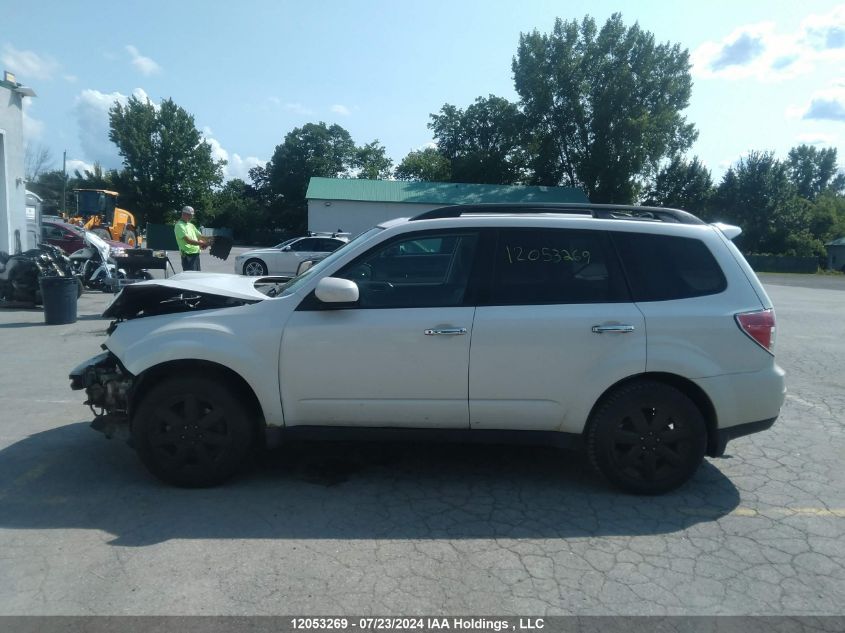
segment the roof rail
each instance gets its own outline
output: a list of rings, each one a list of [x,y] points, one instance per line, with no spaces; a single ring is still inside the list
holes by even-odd
[[[700,219],[691,213],[678,209],[644,206],[582,203],[489,203],[485,204],[444,206],[412,217],[410,221],[460,217],[464,215],[521,215],[554,214],[588,215],[594,218],[632,220],[658,221],[688,224],[706,224]]]

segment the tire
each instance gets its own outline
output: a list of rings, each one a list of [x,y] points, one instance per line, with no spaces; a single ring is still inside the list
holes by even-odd
[[[134,230],[130,229],[126,229],[121,237],[121,241],[128,244],[133,247],[137,247],[137,236]]]
[[[111,236],[108,230],[103,228],[95,228],[92,232],[99,237],[105,240],[112,240]]]
[[[150,280],[154,278],[152,274],[149,271],[141,269],[143,270],[137,270],[133,272],[128,274],[129,279],[146,280]]]
[[[254,258],[246,261],[243,266],[243,274],[247,276],[263,276],[268,274],[268,269],[265,263],[259,259]]]
[[[622,386],[604,399],[591,417],[587,433],[587,447],[590,459],[596,469],[615,486],[629,493],[649,495],[661,494],[679,487],[691,478],[703,461],[707,440],[705,420],[696,405],[678,389],[657,381],[639,381]]]
[[[78,286],[77,293],[77,299],[81,297],[84,291],[84,287],[83,283],[81,279],[77,277],[77,282]]]
[[[233,476],[240,468],[255,443],[255,433],[247,411],[226,385],[215,379],[193,377],[172,377],[158,384],[145,394],[140,402],[132,421],[132,440],[144,465],[160,480],[179,487],[208,487],[220,484]]]

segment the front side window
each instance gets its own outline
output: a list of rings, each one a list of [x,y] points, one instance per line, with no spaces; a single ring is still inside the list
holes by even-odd
[[[340,271],[335,276],[355,281],[359,287],[359,308],[397,308],[451,306],[463,305],[469,281],[470,274],[479,236],[474,232],[430,235],[417,234],[400,238],[378,246]]]
[[[493,305],[536,304],[570,304],[626,301],[627,295],[623,280],[605,234],[597,230],[533,229],[508,229],[500,231],[495,251],[493,277],[489,303]]]
[[[291,250],[298,252],[320,252],[319,246],[322,240],[315,238],[305,238],[291,244]]]

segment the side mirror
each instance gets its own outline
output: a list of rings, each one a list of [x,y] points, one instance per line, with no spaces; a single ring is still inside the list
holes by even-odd
[[[329,303],[352,303],[358,301],[359,297],[359,290],[357,284],[351,280],[329,277],[320,280],[317,285],[315,291],[315,295],[320,302]]]
[[[291,250],[291,248],[289,244],[288,246],[286,246],[281,249],[283,253],[284,252],[287,252]]]

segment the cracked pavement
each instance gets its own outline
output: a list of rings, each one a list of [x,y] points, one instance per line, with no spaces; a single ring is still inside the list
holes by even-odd
[[[165,487],[150,477],[125,443],[107,441],[86,426],[90,415],[66,380],[68,369],[97,352],[107,323],[97,317],[108,297],[88,292],[80,301],[80,320],[74,325],[45,327],[41,311],[0,310],[5,363],[0,369],[0,615],[168,615],[363,614],[794,615],[842,614],[845,603],[845,315],[845,278],[836,278],[842,289],[783,285],[777,277],[762,276],[778,312],[777,361],[786,369],[789,393],[779,421],[770,431],[732,441],[725,459],[708,459],[692,482],[676,493],[654,498],[618,494],[593,474],[584,456],[550,449],[349,443],[292,445],[264,456],[248,473],[223,488],[193,491]]]

